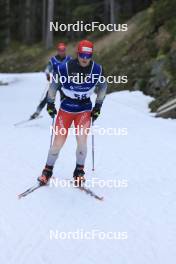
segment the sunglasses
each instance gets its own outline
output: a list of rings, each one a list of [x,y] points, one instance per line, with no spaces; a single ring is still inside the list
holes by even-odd
[[[92,58],[92,54],[82,53],[78,53],[79,57],[83,59],[88,59]]]

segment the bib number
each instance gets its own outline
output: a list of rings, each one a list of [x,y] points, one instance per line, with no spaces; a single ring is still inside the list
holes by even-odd
[[[87,99],[87,95],[85,94],[80,95],[78,94],[74,94],[75,98],[79,100],[83,100]]]

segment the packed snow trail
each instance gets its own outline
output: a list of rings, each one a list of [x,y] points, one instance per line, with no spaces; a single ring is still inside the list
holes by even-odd
[[[44,110],[42,113],[43,117],[15,128],[13,124],[29,117],[35,110],[45,86],[45,77],[42,73],[32,74],[0,74],[0,79],[11,82],[6,86],[0,86],[0,132],[1,136],[0,147],[1,151],[0,160],[1,171],[0,184],[0,198],[1,202],[0,219],[0,264],[29,264],[33,263],[44,264],[53,264],[57,263],[68,264],[72,263],[77,264],[108,264],[157,264],[174,263],[176,256],[175,250],[176,238],[176,217],[175,162],[176,144],[175,146],[176,120],[170,120],[156,119],[149,113],[148,104],[152,99],[139,92],[130,92],[126,91],[111,94],[106,97],[100,117],[95,124],[102,127],[128,128],[128,136],[95,136],[95,172],[91,172],[91,137],[89,137],[88,148],[88,155],[86,163],[86,178],[96,177],[103,179],[127,180],[129,186],[120,188],[101,188],[96,186],[93,190],[105,197],[104,202],[99,202],[77,190],[66,188],[41,188],[24,199],[18,200],[17,195],[35,183],[45,163],[50,142],[49,127],[51,123],[51,119]],[[128,238],[124,240],[72,240],[64,240],[50,239],[50,230],[64,232],[81,230],[90,231],[96,229],[105,232],[127,232]],[[54,176],[60,179],[71,178],[75,163],[75,149],[76,145],[74,136],[69,136],[55,167]]]

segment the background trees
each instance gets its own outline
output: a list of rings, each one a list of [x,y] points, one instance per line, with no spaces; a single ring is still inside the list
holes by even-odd
[[[10,0],[0,0],[0,33],[0,51],[4,49],[4,47],[8,46],[10,42]]]
[[[47,49],[53,46],[53,32],[49,32],[49,21],[58,21],[61,23],[72,23],[82,19],[84,22],[97,21],[104,23],[116,23],[123,22],[137,12],[150,4],[151,0],[109,0],[91,0],[87,2],[86,0],[77,0],[73,1],[69,0],[44,0],[40,1],[30,0],[0,0],[0,50],[4,49],[15,41],[29,45],[34,44],[41,41]],[[62,32],[62,37],[65,37],[73,39],[82,36],[83,33]]]

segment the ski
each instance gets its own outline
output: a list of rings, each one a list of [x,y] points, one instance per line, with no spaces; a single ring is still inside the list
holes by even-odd
[[[69,182],[73,185],[74,188],[84,192],[88,195],[89,195],[94,198],[100,201],[103,201],[104,199],[104,197],[102,196],[100,196],[95,193],[89,188],[87,188],[87,187],[83,185],[84,186],[74,186],[74,182],[72,181]]]
[[[74,186],[74,182],[69,180],[72,185],[74,188],[84,192],[88,195],[89,195],[94,198],[100,201],[103,201],[104,199],[104,197],[102,196],[100,196],[95,193],[89,188],[88,188],[85,186]],[[24,197],[25,197],[41,187],[46,186],[48,186],[48,184],[46,185],[40,185],[38,182],[37,184],[29,188],[25,191],[19,194],[18,197],[20,199]]]
[[[18,126],[19,125],[24,124],[30,121],[42,118],[44,116],[39,116],[35,118],[31,118],[24,120],[23,120],[14,124],[14,126]]]
[[[40,185],[38,182],[37,184],[29,188],[25,191],[24,192],[19,194],[18,197],[20,199],[27,196],[28,195],[41,187],[45,186],[44,185]]]

